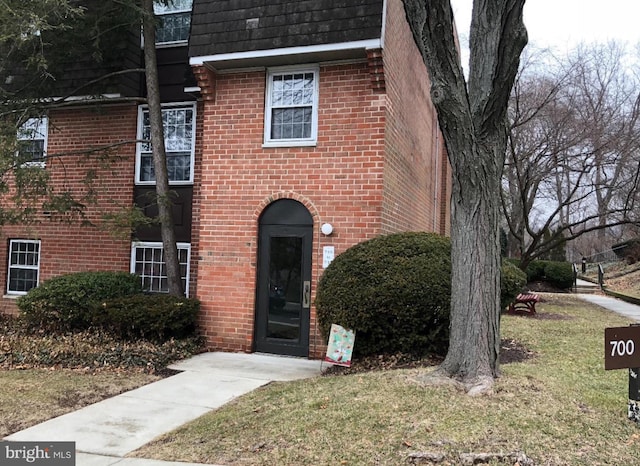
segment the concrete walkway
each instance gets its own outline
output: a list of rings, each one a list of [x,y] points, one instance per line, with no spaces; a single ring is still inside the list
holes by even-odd
[[[575,294],[579,298],[607,309],[634,320],[640,321],[640,306],[629,303],[612,297],[592,294]]]
[[[599,290],[599,285],[595,283],[585,280],[579,278],[577,279],[576,280],[576,285],[578,288],[582,288],[592,290]]]
[[[145,459],[123,458],[129,453],[148,443],[158,436],[174,429],[228,402],[237,397],[273,381],[286,381],[308,378],[320,375],[321,361],[282,357],[258,354],[222,353],[205,353],[168,367],[182,372],[175,375],[50,420],[6,437],[9,441],[76,441],[76,466],[155,466],[184,465],[188,463],[171,463]]]

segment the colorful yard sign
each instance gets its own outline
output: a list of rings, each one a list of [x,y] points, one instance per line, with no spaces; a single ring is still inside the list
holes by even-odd
[[[331,326],[325,361],[332,363],[332,364],[350,367],[355,338],[355,332],[351,330],[348,330],[337,324],[332,324]]]

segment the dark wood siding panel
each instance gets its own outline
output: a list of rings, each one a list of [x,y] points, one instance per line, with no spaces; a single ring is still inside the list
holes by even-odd
[[[158,71],[159,75],[161,100],[164,102],[176,102],[193,100],[193,97],[185,94],[183,88],[196,86],[196,82],[191,68],[188,63],[187,46],[182,47],[161,48],[157,50]]]
[[[192,211],[193,193],[193,186],[188,186],[184,187],[170,187],[175,196],[172,200],[173,202],[173,217],[177,242],[191,242]],[[142,209],[147,217],[153,218],[157,218],[158,214],[158,209],[155,194],[155,187],[141,186],[136,186],[134,192],[135,204]],[[160,226],[139,227],[135,234],[136,239],[143,241],[161,241]]]
[[[223,2],[211,0],[194,0],[192,24],[189,52],[189,56],[203,56],[257,50],[347,42],[381,38],[383,0],[353,0],[347,1],[331,0],[231,0]]]

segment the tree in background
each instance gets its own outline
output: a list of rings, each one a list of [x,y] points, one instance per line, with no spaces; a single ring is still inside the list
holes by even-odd
[[[640,76],[627,66],[630,59],[623,46],[614,43],[578,47],[565,59],[556,61],[549,55],[530,56],[520,71],[513,90],[509,108],[510,132],[503,177],[502,204],[509,231],[509,255],[520,258],[523,269],[534,259],[548,257],[551,252],[592,231],[603,249],[606,243],[605,233],[619,226],[637,223],[640,219],[638,204],[640,149]]]
[[[499,237],[501,176],[507,142],[507,110],[510,92],[518,71],[520,55],[528,40],[522,17],[525,0],[497,0],[490,2],[474,0],[470,32],[470,60],[468,84],[462,71],[454,28],[453,12],[449,0],[404,0],[405,12],[418,48],[421,52],[431,80],[431,93],[445,141],[452,170],[453,185],[451,202],[452,276],[451,329],[448,353],[440,368],[440,373],[463,382],[471,395],[491,390],[494,379],[499,373],[500,325],[500,244]]]

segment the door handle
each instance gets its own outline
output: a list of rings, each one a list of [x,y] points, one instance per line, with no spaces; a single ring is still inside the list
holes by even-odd
[[[303,296],[302,307],[306,309],[310,308],[310,294],[311,292],[310,281],[304,281],[303,284]]]

